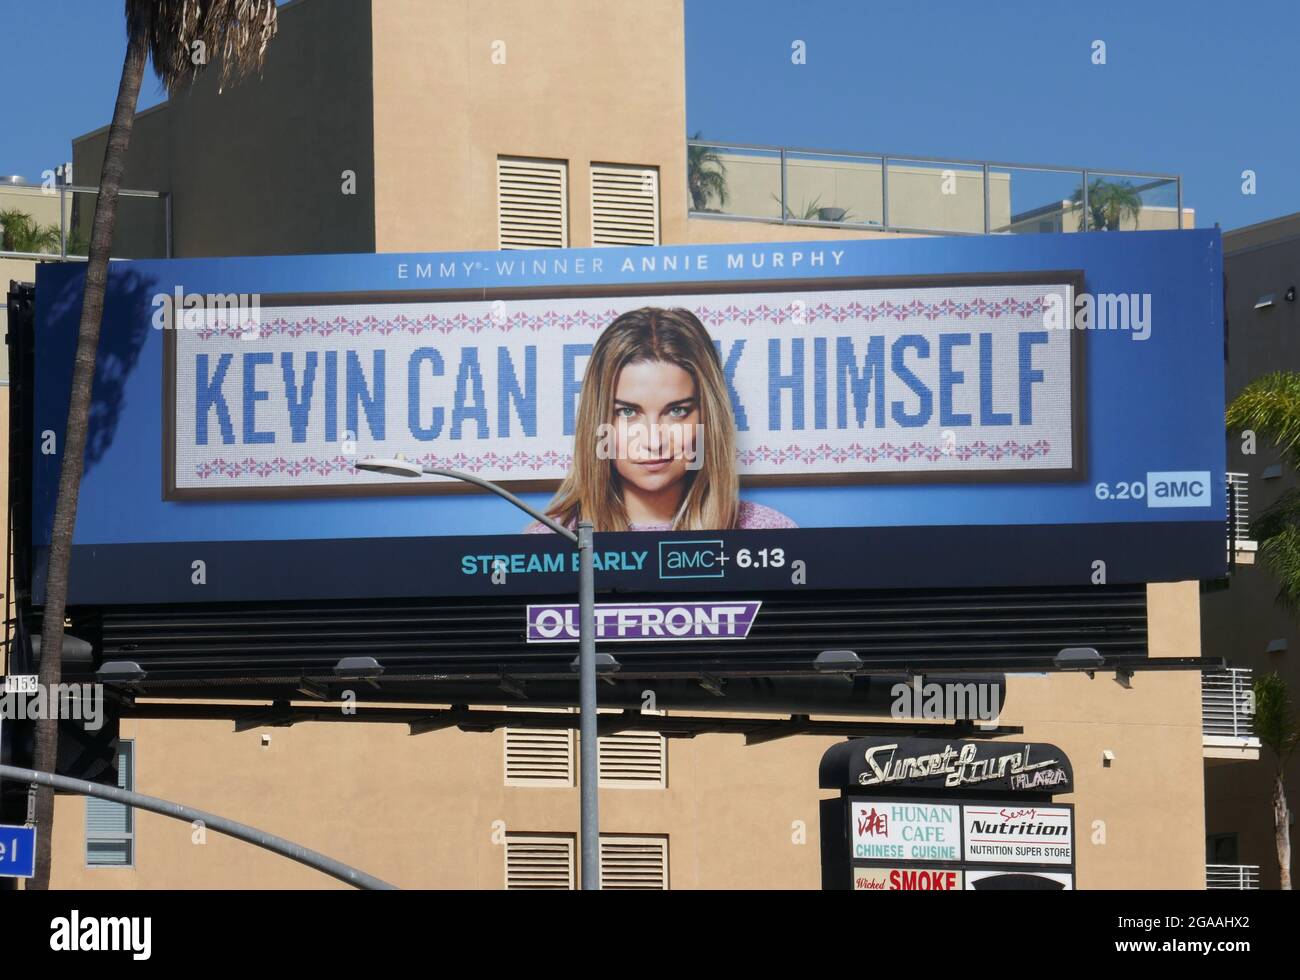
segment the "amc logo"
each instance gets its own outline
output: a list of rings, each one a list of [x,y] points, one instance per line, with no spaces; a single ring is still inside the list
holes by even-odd
[[[1149,507],[1208,507],[1211,503],[1211,475],[1209,471],[1184,471],[1180,472],[1151,472],[1147,473],[1146,496]]]
[[[727,559],[723,550],[723,542],[719,540],[697,540],[693,541],[659,541],[659,578],[664,579],[697,578],[724,578],[724,570]]]

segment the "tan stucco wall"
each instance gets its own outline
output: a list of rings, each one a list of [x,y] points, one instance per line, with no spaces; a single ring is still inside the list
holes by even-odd
[[[127,721],[122,735],[136,739],[137,790],[230,816],[285,836],[406,887],[502,888],[505,849],[494,841],[494,831],[577,834],[579,790],[504,786],[503,735],[446,731],[408,737],[403,726],[320,723],[239,733],[223,722]],[[1109,674],[1011,678],[1002,723],[1025,726],[1023,740],[1055,742],[1072,758],[1078,791],[1062,800],[1077,804],[1078,881],[1082,888],[1201,888],[1204,883],[1204,835],[1198,674],[1187,672],[1140,672],[1126,689]],[[702,735],[690,740],[669,740],[668,789],[601,789],[601,832],[668,836],[672,888],[819,888],[818,808],[817,765],[834,737],[797,737],[747,747],[739,735]],[[54,883],[58,887],[335,887],[335,882],[213,833],[197,846],[188,825],[149,814],[138,814],[135,870],[84,869],[84,801],[60,797],[57,812]],[[1195,582],[1148,587],[1152,656],[1194,656],[1199,649],[1198,594]],[[1109,769],[1101,761],[1107,748],[1116,755]],[[272,735],[269,748],[259,744],[263,732]]]
[[[521,0],[393,0],[374,6],[375,169],[380,178],[376,190],[376,251],[497,248],[496,160],[499,155],[567,159],[571,247],[590,245],[590,165],[594,162],[659,166],[663,241],[685,241],[685,54],[682,0],[612,5],[602,0],[574,0],[561,4],[539,4]],[[494,63],[494,53],[504,51],[504,63]]]
[[[60,198],[57,193],[44,193],[40,187],[33,188],[10,185],[0,185],[0,211],[17,210],[29,215],[38,225],[59,227]],[[37,260],[0,257],[0,331],[7,329],[7,294],[11,281],[34,283]],[[7,344],[0,344],[0,380],[8,381],[9,376],[9,357]],[[0,392],[5,398],[7,408],[7,392]],[[7,425],[2,435],[7,437]],[[7,455],[4,462],[7,468]]]
[[[60,218],[60,193],[56,190],[45,191],[42,187],[34,187],[6,184],[0,184],[0,211],[16,210],[26,213],[39,225],[59,227]]]

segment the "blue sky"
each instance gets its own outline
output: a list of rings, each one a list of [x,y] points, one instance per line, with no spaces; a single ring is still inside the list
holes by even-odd
[[[722,141],[1175,173],[1185,177],[1185,202],[1197,210],[1197,225],[1232,228],[1300,210],[1300,133],[1292,104],[1300,82],[1294,43],[1300,32],[1300,5],[1290,0],[1152,0],[1079,4],[1022,0],[980,4],[950,0],[800,0],[686,0],[688,130]],[[118,0],[0,0],[5,39],[3,74],[11,93],[0,138],[0,172],[35,178],[70,155],[70,137],[104,125],[110,117],[125,44],[121,4]],[[156,80],[149,78],[142,93],[141,108],[162,101]],[[1241,173],[1248,168],[1257,174],[1256,195],[1243,195]],[[805,41],[807,64],[791,64],[791,43]],[[1106,65],[1092,64],[1092,41],[1106,42]],[[97,175],[78,174],[78,182],[95,182]]]

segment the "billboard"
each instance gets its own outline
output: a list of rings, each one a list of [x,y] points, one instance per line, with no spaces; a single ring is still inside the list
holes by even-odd
[[[356,469],[361,459],[397,457],[494,481],[569,525],[579,513],[595,521],[598,588],[636,592],[763,592],[822,589],[1096,584],[1218,577],[1225,562],[1221,256],[1217,230],[1126,234],[818,242],[400,255],[312,256],[124,262],[111,266],[72,573],[71,604],[569,594],[575,578],[571,547],[498,498],[450,478],[409,479]],[[51,264],[38,269],[33,451],[34,596],[41,601],[84,267]]]

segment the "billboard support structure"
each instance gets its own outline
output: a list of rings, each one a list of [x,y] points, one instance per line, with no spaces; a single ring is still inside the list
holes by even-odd
[[[599,890],[598,752],[595,653],[595,616],[593,542],[593,523],[588,520],[578,521],[576,533],[492,482],[463,472],[420,465],[401,458],[387,459],[370,458],[357,463],[357,470],[409,477],[428,475],[457,479],[491,491],[506,500],[578,547],[580,623],[579,635],[580,715],[580,827],[582,863],[581,878],[583,890]]]

